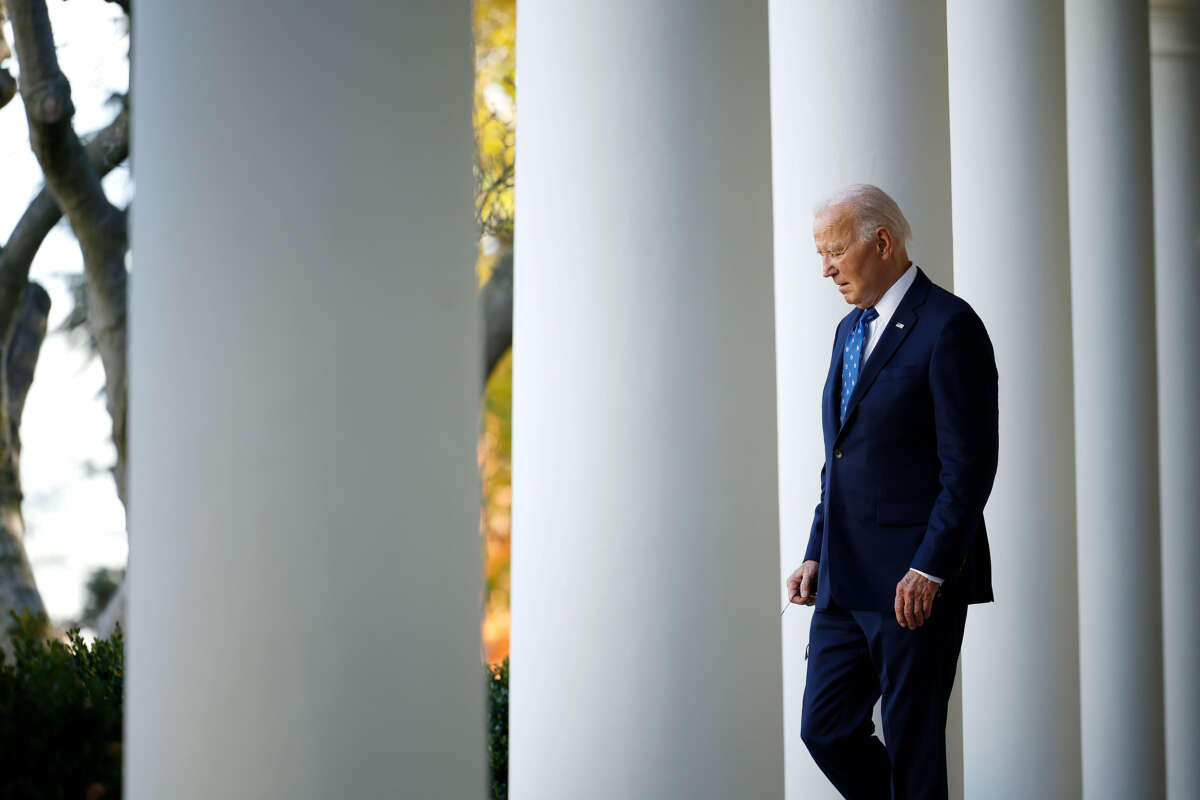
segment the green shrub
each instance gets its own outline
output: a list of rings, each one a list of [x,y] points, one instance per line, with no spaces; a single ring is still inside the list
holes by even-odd
[[[492,800],[507,800],[508,758],[508,710],[509,688],[509,659],[505,658],[501,664],[487,666],[488,676],[489,718],[489,740],[488,744],[489,770]]]
[[[17,615],[10,611],[13,622],[10,631],[11,658],[0,651],[0,799],[13,800],[29,798],[116,799],[121,797],[121,754],[123,701],[123,640],[119,628],[110,639],[97,639],[89,649],[75,628],[68,632],[68,643],[45,638],[49,626],[45,616]]]
[[[96,639],[89,649],[75,628],[68,632],[68,643],[47,639],[48,622],[44,616],[11,614],[13,623],[10,629],[11,658],[0,651],[0,800],[68,798],[75,800],[118,800],[121,796],[123,685],[123,640],[120,628],[108,639]],[[507,800],[509,663],[507,658],[500,664],[485,666],[488,689],[488,755],[491,800]]]

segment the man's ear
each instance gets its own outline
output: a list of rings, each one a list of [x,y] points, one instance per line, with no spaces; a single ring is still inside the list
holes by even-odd
[[[890,257],[893,251],[893,244],[890,232],[886,227],[880,226],[875,232],[874,242],[877,252],[881,259],[886,259]]]

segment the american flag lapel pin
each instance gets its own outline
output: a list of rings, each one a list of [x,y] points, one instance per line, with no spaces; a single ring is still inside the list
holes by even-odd
[[[897,328],[902,329],[904,328],[904,324],[899,322],[895,324]]]

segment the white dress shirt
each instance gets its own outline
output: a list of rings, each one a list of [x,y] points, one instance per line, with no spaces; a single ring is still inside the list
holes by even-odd
[[[917,267],[911,264],[908,268],[883,295],[874,307],[879,316],[866,325],[864,348],[860,364],[866,363],[902,300],[917,276]],[[943,579],[930,575],[919,570],[913,569],[917,573],[939,584],[943,583]]]
[[[889,323],[904,296],[915,280],[917,273],[917,266],[911,264],[908,268],[883,295],[874,307],[879,316],[874,320],[866,325],[864,349],[860,364],[865,364]]]

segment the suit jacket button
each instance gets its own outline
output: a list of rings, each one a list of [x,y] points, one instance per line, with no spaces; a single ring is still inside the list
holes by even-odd
[[[833,452],[834,457],[839,459],[842,458],[842,453],[839,449],[835,449]]]

